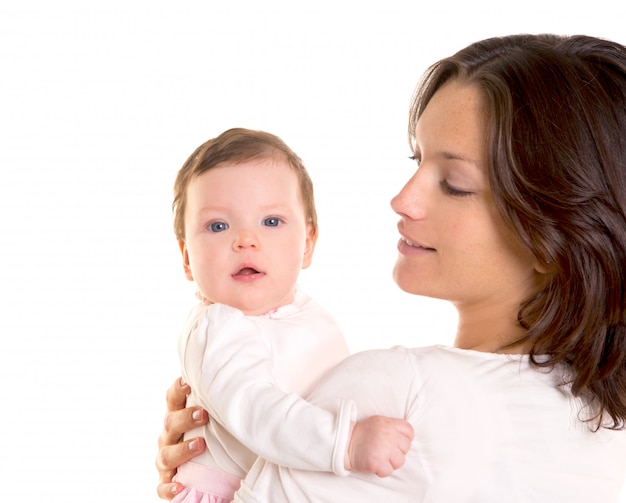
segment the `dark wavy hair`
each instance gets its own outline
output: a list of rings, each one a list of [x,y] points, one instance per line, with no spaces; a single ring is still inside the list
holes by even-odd
[[[317,216],[314,198],[313,183],[300,157],[279,137],[264,131],[241,128],[232,128],[209,140],[198,147],[187,159],[177,174],[174,186],[174,197],[172,208],[174,219],[174,230],[176,237],[179,241],[184,241],[185,235],[184,219],[187,200],[187,189],[192,179],[211,169],[228,163],[233,164],[238,164],[257,159],[283,159],[291,166],[298,178],[307,223],[311,224],[313,236],[317,236],[318,230]]]
[[[546,34],[499,37],[478,42],[431,66],[413,95],[409,124],[409,140],[413,148],[416,123],[433,95],[447,81],[455,79],[477,85],[486,100],[488,112],[489,178],[491,191],[500,215],[521,241],[546,268],[549,279],[543,289],[519,307],[518,322],[527,330],[519,342],[527,344],[533,365],[550,368],[564,362],[570,369],[572,392],[587,404],[585,419],[600,427],[624,429],[626,416],[626,47],[614,42],[587,36],[561,36]]]

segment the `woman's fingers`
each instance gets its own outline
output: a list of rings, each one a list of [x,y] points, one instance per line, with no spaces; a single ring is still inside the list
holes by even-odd
[[[193,407],[185,408],[187,395],[190,391],[190,387],[179,378],[173,384],[167,391],[166,395],[167,411],[164,422],[164,428],[158,440],[158,445],[160,449],[164,446],[176,444],[182,439],[183,434],[194,428],[202,425],[208,423],[208,413],[199,407]]]
[[[172,445],[168,445],[161,447],[155,463],[159,474],[159,482],[157,486],[157,493],[161,499],[170,500],[180,492],[183,488],[182,484],[173,482],[173,478],[176,473],[177,467],[196,456],[205,450],[206,445],[203,438],[196,438]]]
[[[204,451],[206,447],[204,438],[196,438],[182,441],[183,435],[194,428],[206,424],[208,420],[208,413],[199,407],[185,407],[187,394],[191,391],[189,386],[178,378],[166,392],[167,411],[164,422],[164,428],[158,440],[159,451],[155,463],[157,469],[159,473],[159,483],[156,490],[160,498],[170,500],[183,489],[182,485],[172,481],[178,467]]]

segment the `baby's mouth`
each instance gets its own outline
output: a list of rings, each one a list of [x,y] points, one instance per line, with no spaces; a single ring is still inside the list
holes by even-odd
[[[260,273],[256,269],[248,267],[244,267],[246,268],[243,268],[236,273],[236,275],[250,275]]]

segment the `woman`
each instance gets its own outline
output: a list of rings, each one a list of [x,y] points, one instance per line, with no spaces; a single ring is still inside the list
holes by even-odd
[[[626,48],[616,43],[585,36],[522,35],[483,40],[432,66],[416,90],[410,112],[409,137],[418,170],[391,203],[400,218],[399,256],[394,271],[395,282],[406,292],[450,300],[458,310],[459,322],[454,347],[381,350],[354,355],[337,366],[307,399],[322,406],[327,396],[354,398],[362,415],[383,414],[405,418],[413,427],[416,435],[403,467],[386,480],[357,474],[342,478],[324,474],[283,469],[259,458],[242,484],[235,501],[344,501],[371,500],[441,502],[616,501],[626,467]],[[172,469],[188,456],[180,453],[188,444],[168,447],[179,435],[191,410],[172,413],[162,438],[160,495],[166,496]],[[182,397],[171,389],[170,410],[182,407]]]

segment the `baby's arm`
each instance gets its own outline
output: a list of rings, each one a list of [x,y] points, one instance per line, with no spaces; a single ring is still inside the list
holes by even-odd
[[[211,320],[203,322],[190,336],[182,354],[185,377],[212,418],[221,424],[244,445],[256,454],[276,464],[307,470],[331,471],[340,474],[346,474],[348,469],[388,474],[397,466],[402,464],[405,433],[397,424],[404,421],[391,419],[381,420],[369,419],[354,426],[355,407],[351,400],[337,400],[326,402],[323,408],[311,405],[296,394],[284,392],[277,386],[272,373],[271,348],[265,344],[257,326],[238,311],[223,305],[214,305],[211,309]]]

